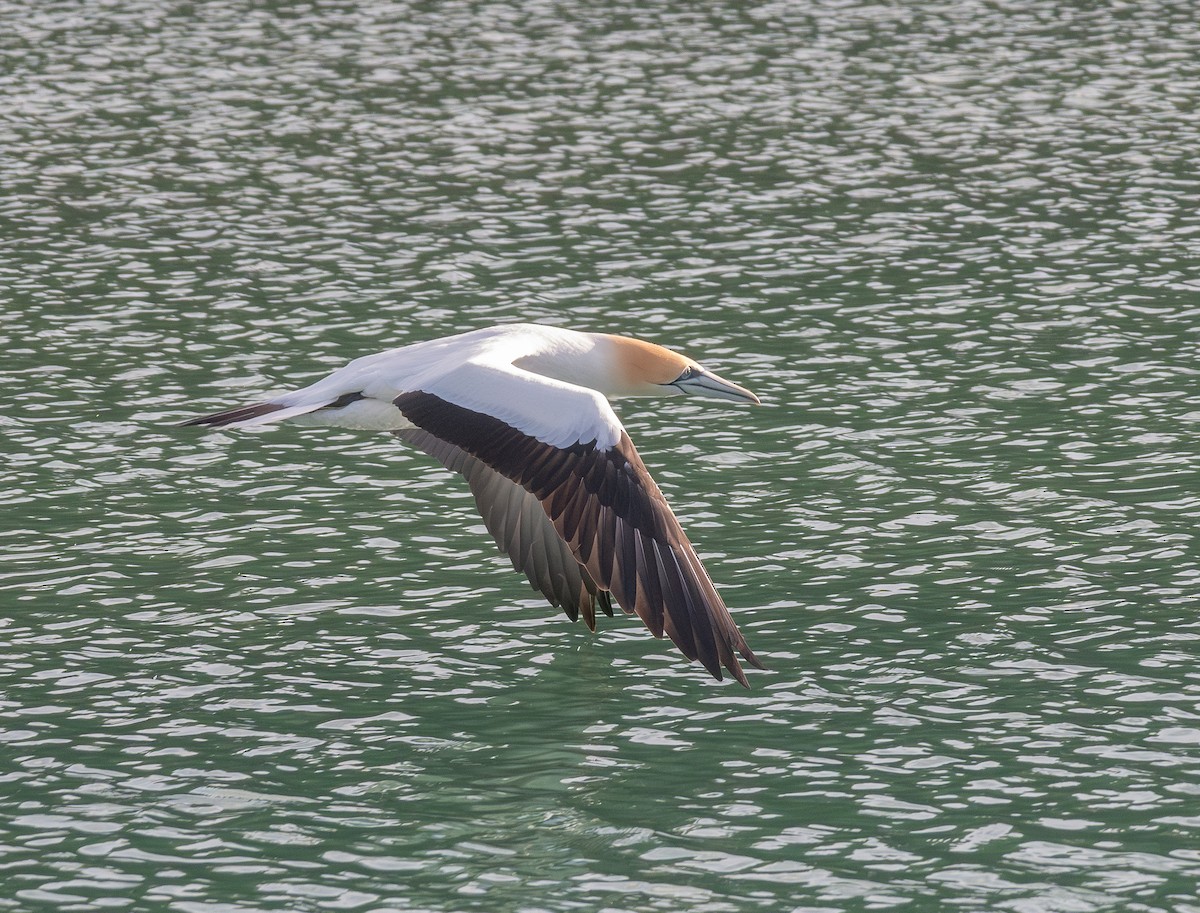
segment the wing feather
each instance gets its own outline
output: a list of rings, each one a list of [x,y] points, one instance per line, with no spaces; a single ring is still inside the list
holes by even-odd
[[[624,610],[636,613],[655,636],[666,634],[689,659],[697,659],[719,680],[724,666],[742,685],[748,684],[735,651],[754,666],[763,667],[746,643],[671,510],[623,428],[614,444],[604,447],[595,439],[570,442],[546,441],[481,407],[478,391],[471,406],[447,399],[437,392],[415,391],[399,395],[394,402],[406,419],[439,444],[425,447],[431,452],[448,445],[520,487],[536,502],[564,547],[554,557],[569,556],[585,589],[601,592],[578,602],[579,611],[592,627],[596,601],[605,609],[606,591],[613,591]],[[580,388],[582,395],[569,404],[576,427],[603,430],[617,422],[606,400]],[[522,570],[537,584],[537,569],[527,565]],[[588,419],[588,409],[602,413]],[[562,406],[562,390],[554,390]],[[405,438],[418,432],[398,432]]]
[[[474,496],[484,524],[500,547],[509,557],[514,569],[523,573],[551,604],[562,609],[572,621],[582,615],[593,630],[595,625],[595,602],[608,615],[612,615],[611,602],[575,558],[546,515],[536,497],[461,449],[420,429],[405,429],[392,433],[439,460],[446,468],[464,475]]]

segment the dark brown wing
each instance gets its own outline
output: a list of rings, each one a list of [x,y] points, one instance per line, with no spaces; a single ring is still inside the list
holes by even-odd
[[[460,448],[418,428],[393,432],[400,438],[436,458],[448,469],[462,474],[469,484],[486,527],[502,550],[508,554],[515,570],[522,572],[552,605],[562,608],[573,621],[582,615],[589,628],[595,631],[597,602],[605,614],[612,616],[611,599],[608,592],[599,588],[589,573],[574,557],[533,495]]]
[[[624,431],[617,445],[604,451],[587,442],[564,448],[546,444],[495,417],[464,408],[427,392],[410,392],[396,398],[395,403],[407,420],[437,439],[451,444],[533,495],[579,564],[602,590],[610,590],[624,609],[635,611],[655,636],[667,635],[689,659],[698,659],[715,678],[722,679],[722,664],[743,686],[748,684],[734,650],[760,669],[763,665],[750,650],[666,502]]]

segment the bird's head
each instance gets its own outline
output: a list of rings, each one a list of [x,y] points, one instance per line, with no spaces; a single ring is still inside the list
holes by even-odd
[[[680,394],[760,404],[758,397],[748,390],[719,376],[686,356],[655,344],[628,337],[605,335],[613,368],[614,389],[607,391],[614,395],[647,395]]]

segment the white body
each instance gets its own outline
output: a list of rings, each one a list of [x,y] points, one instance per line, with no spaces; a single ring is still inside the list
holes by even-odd
[[[419,391],[434,394],[470,409],[492,415],[549,444],[561,447],[594,439],[603,450],[619,441],[621,426],[601,390],[609,387],[614,394],[622,387],[610,374],[597,371],[572,383],[560,379],[590,364],[598,364],[607,337],[527,323],[488,328],[398,348],[358,358],[314,384],[273,398],[284,409],[239,423],[245,426],[291,419],[297,423],[367,430],[394,431],[412,427],[392,403],[401,393]],[[343,395],[358,393],[365,397],[340,408],[323,408]]]

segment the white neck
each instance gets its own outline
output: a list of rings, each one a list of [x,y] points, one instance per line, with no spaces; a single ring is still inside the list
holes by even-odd
[[[603,335],[546,327],[538,327],[539,332],[530,352],[515,359],[513,364],[523,369],[564,382],[597,390],[607,396],[620,393],[617,374],[609,348]]]

